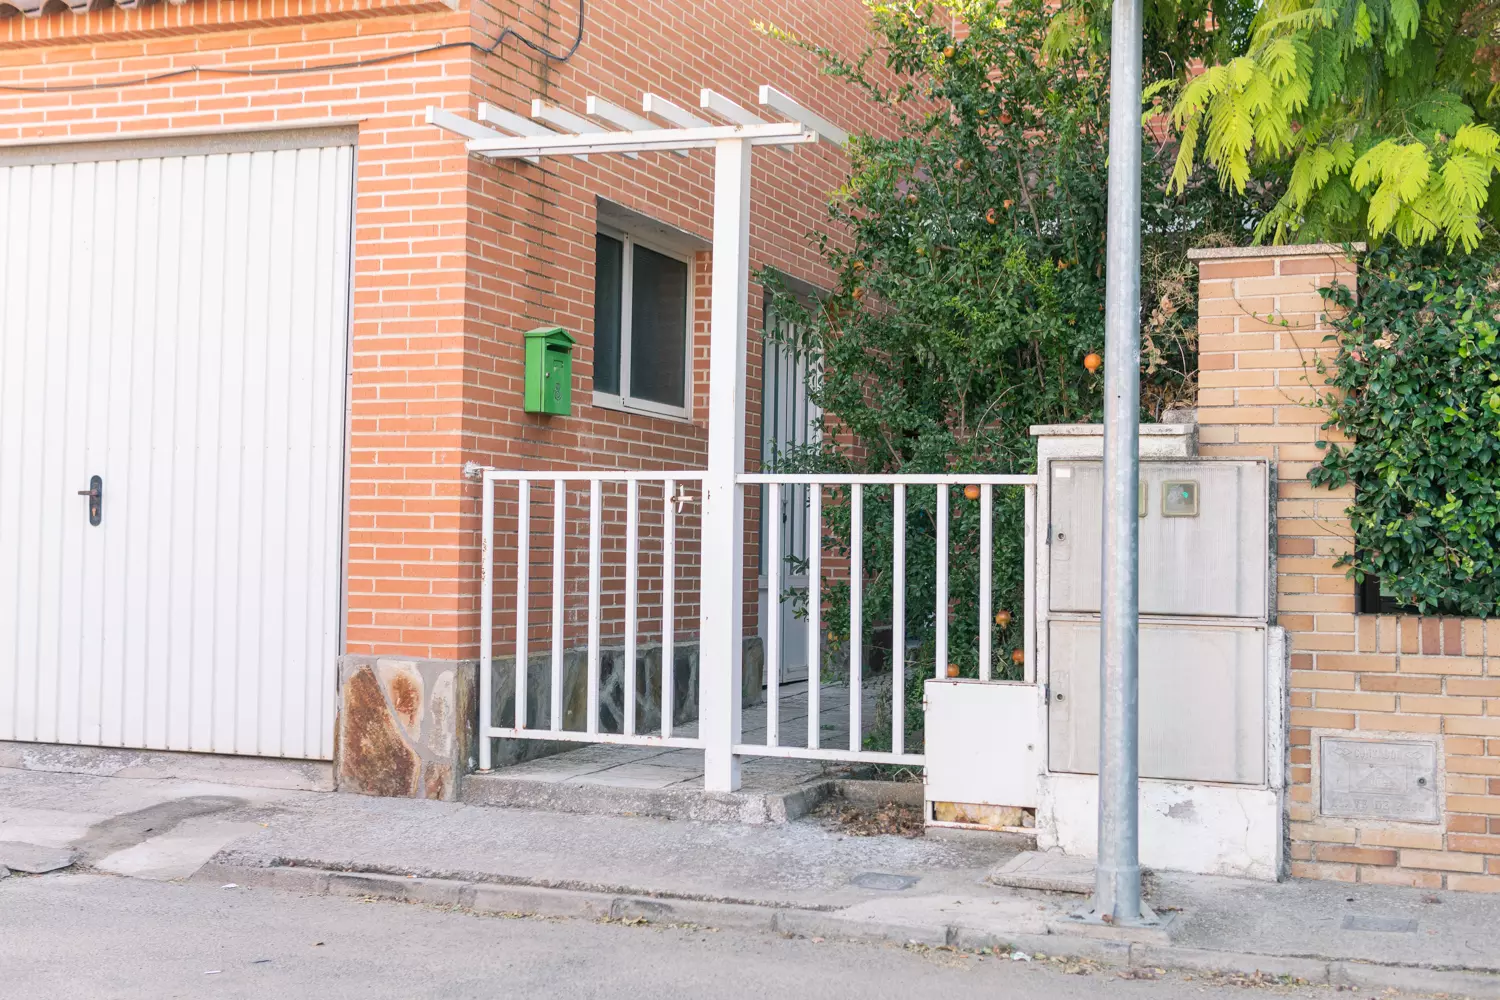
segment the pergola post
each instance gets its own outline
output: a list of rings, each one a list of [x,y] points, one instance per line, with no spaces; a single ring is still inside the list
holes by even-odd
[[[744,471],[747,355],[748,266],[752,143],[744,139],[720,139],[715,146],[715,170],[708,446],[702,519],[702,585],[700,635],[700,734],[705,746],[705,786],[708,791],[736,791],[740,785],[740,759],[732,750],[741,740],[740,700],[742,681],[744,487],[736,479]]]

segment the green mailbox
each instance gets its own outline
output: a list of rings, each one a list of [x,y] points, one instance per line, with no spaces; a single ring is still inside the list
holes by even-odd
[[[571,412],[572,352],[574,340],[561,326],[540,327],[526,332],[524,407],[526,412],[567,415]]]

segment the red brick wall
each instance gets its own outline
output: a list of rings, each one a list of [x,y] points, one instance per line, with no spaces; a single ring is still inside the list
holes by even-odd
[[[872,112],[846,86],[818,77],[808,56],[756,34],[745,5],[728,1],[592,2],[583,46],[566,64],[547,63],[511,39],[487,56],[463,43],[489,44],[506,24],[560,51],[570,45],[577,27],[574,4],[402,2],[395,0],[254,0],[0,19],[0,85],[63,85],[163,73],[195,66],[292,67],[364,59],[445,43],[452,48],[373,66],[260,77],[192,73],[144,85],[48,94],[0,92],[0,142],[33,142],[191,130],[232,131],[339,119],[359,122],[353,318],[347,652],[462,658],[478,651],[478,486],[459,474],[466,459],[506,467],[702,468],[704,459],[710,254],[699,254],[695,263],[694,406],[688,421],[623,414],[591,406],[594,197],[604,197],[705,238],[711,236],[711,154],[550,159],[539,165],[471,159],[460,142],[422,121],[428,104],[472,117],[481,99],[520,113],[534,95],[580,112],[589,92],[634,109],[647,89],[692,108],[703,85],[753,106],[756,86],[769,82],[849,128],[873,125]],[[825,195],[843,180],[843,154],[824,146],[757,152],[752,213],[751,265],[771,265],[818,285],[828,280],[805,238],[826,220]],[[521,331],[555,321],[577,334],[573,417],[544,419],[521,412]],[[863,45],[864,8],[855,0],[814,4],[768,0],[755,16],[851,52]],[[747,464],[759,465],[759,343],[751,333]],[[746,568],[747,626],[754,627],[755,559],[751,550]],[[748,491],[747,535],[756,535],[756,493]],[[751,289],[751,327],[759,329],[761,292]],[[618,582],[622,570],[611,556],[607,576]],[[622,603],[617,582],[605,604]],[[605,634],[620,628],[612,612]]]

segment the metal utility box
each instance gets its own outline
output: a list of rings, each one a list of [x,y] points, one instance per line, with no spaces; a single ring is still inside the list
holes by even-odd
[[[930,822],[935,803],[947,803],[969,807],[978,815],[990,807],[1029,809],[1038,806],[1038,786],[1043,760],[1043,689],[1035,684],[954,679],[928,679],[924,685],[926,778],[925,795]]]
[[[525,333],[525,363],[524,408],[526,412],[560,415],[569,415],[571,411],[572,351],[575,341],[562,327],[553,326],[534,329]]]
[[[1268,571],[1268,468],[1265,462],[1205,460],[1149,461],[1140,462],[1140,613],[1144,615],[1203,616],[1264,619],[1267,613]],[[1066,460],[1050,462],[1049,611],[1097,614],[1100,608],[1100,591],[1103,467],[1098,460]]]
[[[1141,777],[1263,785],[1266,780],[1266,628],[1229,625],[1142,622],[1139,632],[1140,773]],[[1099,730],[1100,644],[1098,620],[1052,620],[1049,627],[1049,770],[1097,774]]]

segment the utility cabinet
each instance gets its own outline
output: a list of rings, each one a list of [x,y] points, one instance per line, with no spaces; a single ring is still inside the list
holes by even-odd
[[[1270,564],[1270,473],[1266,461],[1142,455],[1137,503],[1139,534],[1139,637],[1140,773],[1143,778],[1262,786],[1269,782],[1268,751],[1272,690],[1267,660]],[[1099,755],[1100,627],[1104,465],[1096,456],[1056,456],[1042,464],[1047,521],[1043,638],[1047,683],[1048,771],[1096,775]]]
[[[1139,593],[1140,614],[1265,618],[1268,588],[1268,518],[1267,467],[1263,461],[1183,460],[1179,461],[1141,461],[1138,505],[1140,539]],[[1099,613],[1102,548],[1103,462],[1078,460],[1051,463],[1050,611]]]
[[[526,412],[560,415],[569,415],[571,411],[572,357],[574,340],[562,327],[553,326],[534,329],[525,333],[525,362],[524,407]]]

